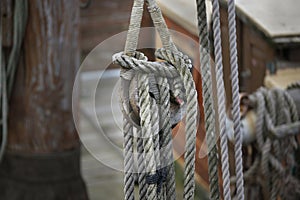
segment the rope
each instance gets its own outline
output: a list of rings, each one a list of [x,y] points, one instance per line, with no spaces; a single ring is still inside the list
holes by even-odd
[[[123,118],[123,129],[125,134],[124,135],[124,146],[123,144],[124,152],[124,163],[128,163],[124,166],[124,173],[125,171],[124,178],[124,182],[125,188],[124,186],[125,198],[127,200],[134,200],[134,183],[133,168],[134,164],[133,157],[133,129],[132,125],[128,122],[126,118]]]
[[[244,188],[243,171],[242,148],[241,126],[240,119],[240,110],[239,89],[238,66],[237,59],[237,55],[236,32],[236,28],[235,5],[235,0],[228,0],[228,15],[229,39],[230,55],[231,75],[232,97],[232,111],[234,131],[234,137],[235,141],[234,145],[235,155],[235,169],[237,180],[236,184],[237,192],[237,200],[244,200]]]
[[[206,11],[206,7],[205,0],[197,0],[198,22],[199,34],[200,52],[200,56],[201,68],[200,68],[202,79],[202,85],[204,110],[205,124],[206,136],[206,140],[208,148],[208,169],[209,175],[210,195],[210,199],[219,199],[218,171],[218,164],[217,149],[215,131],[215,113],[213,107],[213,101],[211,93],[212,89],[212,81],[210,67],[210,48],[208,36],[208,32]]]
[[[225,93],[223,77],[222,51],[221,40],[220,16],[219,9],[219,0],[213,0],[212,4],[213,8],[213,15],[212,13],[213,21],[214,45],[215,63],[216,67],[217,93],[218,104],[217,102],[218,113],[219,116],[217,117],[220,130],[220,136],[221,158],[222,167],[223,189],[223,195],[225,200],[231,200],[230,183],[229,161],[228,154],[228,150],[227,135],[225,131],[226,124],[225,123],[226,116],[225,109]]]
[[[170,118],[170,111],[169,113],[170,107],[170,96],[169,91],[168,82],[166,78],[157,78],[157,82],[159,86],[159,90],[160,102],[159,101],[160,109],[159,107],[161,116],[160,121],[161,133],[160,138],[161,136],[161,143],[160,147],[162,150],[161,161],[163,166],[167,166],[166,169],[169,173],[167,173],[165,190],[167,199],[176,199],[175,184],[175,173],[174,168],[173,161],[172,136]]]
[[[1,68],[0,72],[1,84],[2,87],[0,89],[1,96],[0,98],[2,115],[1,118],[2,131],[1,129],[2,139],[0,151],[0,160],[2,160],[6,145],[7,141],[7,128],[8,106],[8,99],[10,98],[12,91],[15,77],[15,73],[18,65],[21,49],[23,39],[25,32],[27,22],[28,10],[27,0],[21,0],[19,1],[15,1],[14,3],[13,32],[13,43],[11,51],[9,55],[7,65],[4,59],[4,54],[2,51],[2,24],[0,26],[0,62]],[[1,18],[0,22],[3,23]],[[1,17],[3,16],[0,14]]]
[[[184,199],[193,199],[195,183],[194,182],[195,151],[197,108],[197,96],[192,76],[190,72],[191,62],[189,58],[178,51],[173,42],[159,8],[154,0],[148,0],[148,10],[162,40],[163,48],[156,51],[156,57],[163,60],[162,62],[151,62],[147,61],[147,57],[141,53],[136,51],[144,1],[140,0],[135,0],[133,5],[130,23],[124,52],[113,55],[113,61],[119,64],[122,68],[121,72],[122,84],[128,86],[134,77],[137,81],[138,87],[138,101],[140,124],[140,128],[137,132],[141,138],[137,138],[138,163],[139,181],[139,193],[140,199],[175,199],[175,173],[173,164],[172,145],[170,115],[169,111],[170,107],[170,93],[169,88],[176,88],[171,94],[175,95],[175,100],[180,95],[179,91],[185,89],[186,102],[187,106],[186,119],[186,151],[184,155],[185,162]],[[130,144],[124,150],[124,169],[128,170],[133,163],[130,159],[126,159],[133,145],[130,139],[125,135],[132,135],[127,133],[129,130],[124,128],[124,144]],[[124,187],[125,199],[130,199],[135,198],[132,191],[133,183],[131,180],[131,174],[125,172]],[[158,86],[158,97],[151,97],[150,92],[150,78],[154,76]],[[123,110],[124,118],[128,117],[132,109],[128,103],[129,99],[125,99],[127,102]],[[176,86],[170,87],[170,83],[175,83]],[[122,96],[128,96],[124,90]]]
[[[300,183],[294,176],[293,171],[296,165],[295,159],[294,157],[297,146],[294,135],[299,134],[300,126],[300,122],[297,114],[296,113],[296,106],[286,90],[274,89],[268,90],[264,88],[261,88],[253,94],[249,96],[252,105],[254,105],[254,110],[256,113],[257,118],[255,124],[256,141],[251,145],[255,149],[256,157],[250,168],[243,174],[246,181],[254,178],[254,184],[259,185],[264,199],[290,199],[290,197],[296,197],[300,195]],[[231,179],[233,182],[237,182],[236,177]]]
[[[138,176],[139,194],[140,200],[146,200],[147,189],[146,184],[146,173],[145,161],[143,156],[144,152],[143,145],[143,140],[140,136],[138,139],[137,137],[137,143],[138,161]],[[141,130],[138,130],[137,136],[138,135],[142,135]]]

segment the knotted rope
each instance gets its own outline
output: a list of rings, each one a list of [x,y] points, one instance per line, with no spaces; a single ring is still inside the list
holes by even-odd
[[[183,91],[185,92],[187,112],[186,113],[186,140],[184,157],[185,161],[184,199],[193,199],[194,195],[194,179],[195,151],[197,108],[197,96],[192,76],[190,72],[191,62],[189,58],[178,51],[172,41],[171,37],[159,8],[154,0],[148,0],[148,9],[155,26],[159,33],[164,48],[158,49],[155,53],[156,57],[163,60],[163,62],[148,62],[146,56],[136,50],[143,9],[144,0],[135,0],[133,5],[130,23],[124,52],[118,53],[113,56],[113,61],[117,63],[122,67],[121,74],[123,89],[121,94],[126,102],[122,102],[124,117],[124,167],[125,171],[124,184],[125,199],[134,199],[133,164],[132,152],[134,152],[133,129],[133,124],[128,123],[128,118],[132,117],[133,108],[129,102],[127,90],[132,80],[137,80],[139,123],[137,127],[138,139],[137,137],[139,198],[148,200],[157,199],[175,199],[175,173],[173,163],[171,126],[170,119],[170,90],[172,83],[176,83],[175,90],[172,94],[176,97]],[[154,77],[156,81],[158,89],[158,96],[151,93],[151,81]]]
[[[245,180],[255,184],[259,185],[261,189],[261,193],[257,192],[251,192],[260,194],[262,195],[250,199],[255,199],[263,197],[265,199],[273,199],[275,200],[279,198],[283,199],[298,198],[300,194],[300,183],[294,176],[294,171],[296,164],[294,156],[297,145],[295,135],[300,133],[300,123],[296,107],[294,102],[286,90],[274,89],[268,90],[264,88],[261,88],[253,94],[249,96],[250,102],[256,114],[257,118],[255,122],[256,126],[255,130],[256,138],[255,142],[251,145],[256,153],[256,156],[249,169],[244,174]],[[231,181],[236,182],[235,176]]]
[[[7,139],[7,128],[8,106],[8,101],[10,97],[12,92],[15,75],[16,70],[18,65],[21,48],[27,22],[28,10],[27,0],[22,0],[18,1],[14,1],[14,5],[13,28],[13,45],[8,57],[7,63],[4,58],[4,52],[2,52],[2,14],[0,11],[0,64],[1,68],[0,73],[0,93],[1,115],[1,129],[2,139],[0,151],[0,161],[2,158],[5,150]]]

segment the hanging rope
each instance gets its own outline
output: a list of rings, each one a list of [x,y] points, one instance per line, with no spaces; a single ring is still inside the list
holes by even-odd
[[[250,102],[257,117],[255,130],[256,138],[255,142],[251,145],[256,153],[255,158],[250,167],[244,174],[245,180],[260,187],[260,191],[251,191],[251,185],[248,186],[251,194],[257,194],[250,199],[275,199],[297,199],[300,195],[300,183],[294,176],[294,170],[297,164],[294,157],[296,149],[298,145],[296,141],[295,135],[299,133],[300,127],[300,123],[295,103],[286,90],[274,89],[268,90],[264,88],[261,88],[257,91],[249,96]],[[235,176],[232,180],[233,183],[238,181]]]
[[[0,151],[0,161],[2,158],[5,150],[7,139],[7,129],[8,101],[11,95],[13,87],[15,74],[18,65],[21,49],[23,39],[27,22],[28,10],[27,0],[21,0],[19,1],[14,1],[14,5],[13,28],[13,43],[12,48],[9,54],[7,65],[4,58],[4,54],[2,44],[2,13],[0,13],[0,34],[1,32],[0,39],[0,58],[1,72],[0,76],[1,80],[1,85],[0,90],[1,96],[0,100],[1,104],[1,123],[2,131],[1,129],[2,139]]]
[[[235,161],[235,170],[237,179],[236,186],[237,190],[236,192],[238,200],[244,200],[244,190],[243,169],[242,146],[241,128],[240,117],[240,109],[239,88],[238,65],[237,60],[236,27],[235,4],[235,0],[228,0],[228,12],[229,42],[230,54],[231,76],[232,100],[232,110],[234,133],[234,139]]]
[[[137,137],[139,195],[140,199],[175,199],[175,173],[173,163],[171,130],[170,117],[170,88],[176,89],[171,94],[180,94],[179,90],[185,91],[187,109],[186,116],[186,141],[184,159],[185,159],[184,182],[184,199],[193,199],[194,193],[195,139],[196,141],[197,96],[192,76],[190,72],[191,62],[189,58],[178,51],[173,42],[159,8],[154,0],[148,0],[148,9],[155,26],[159,33],[164,48],[158,49],[155,53],[157,58],[164,60],[164,62],[151,62],[147,61],[147,57],[141,53],[136,51],[139,32],[143,9],[144,0],[135,0],[133,5],[130,23],[124,52],[118,53],[113,56],[113,61],[117,63],[122,67],[121,74],[123,89],[121,94],[126,102],[122,102],[123,108],[124,118],[130,118],[133,110],[129,102],[127,90],[131,81],[137,80],[139,119],[139,127],[137,127],[138,139]],[[134,188],[132,168],[133,164],[130,158],[134,146],[132,130],[133,124],[124,126],[124,167],[125,171],[124,184],[125,199],[134,199]],[[158,86],[158,97],[150,95],[153,76]],[[174,82],[176,86],[170,87]]]
[[[229,163],[227,135],[225,131],[226,129],[225,118],[226,120],[225,105],[226,105],[225,98],[225,91],[223,77],[222,51],[221,40],[220,16],[219,9],[219,0],[212,0],[212,6],[213,14],[212,12],[213,22],[214,44],[214,50],[216,70],[217,92],[217,98],[218,118],[217,116],[220,132],[220,136],[221,158],[222,169],[223,187],[223,199],[227,200],[231,200],[230,184],[230,180]]]
[[[212,88],[212,80],[210,66],[210,48],[208,34],[207,20],[206,11],[206,7],[205,0],[197,0],[198,22],[199,34],[200,52],[200,56],[201,68],[200,68],[202,79],[202,85],[204,110],[205,124],[206,136],[206,140],[208,148],[208,169],[209,175],[210,195],[210,199],[219,199],[218,171],[218,159],[217,146],[215,132],[215,113],[213,107],[213,99],[211,94]]]

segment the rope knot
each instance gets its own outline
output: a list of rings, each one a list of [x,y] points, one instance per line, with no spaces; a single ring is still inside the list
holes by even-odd
[[[164,60],[171,64],[178,70],[182,67],[184,67],[184,66],[190,69],[192,68],[192,63],[190,59],[187,55],[185,55],[181,52],[177,50],[175,51],[171,51],[164,48],[161,48],[156,50],[155,54],[157,58]]]
[[[154,174],[148,174],[146,177],[146,183],[150,185],[151,184],[157,184],[157,192],[160,193],[162,186],[162,184],[166,181],[167,175],[167,171],[166,167],[160,168],[159,166],[159,169],[155,171],[157,172]]]

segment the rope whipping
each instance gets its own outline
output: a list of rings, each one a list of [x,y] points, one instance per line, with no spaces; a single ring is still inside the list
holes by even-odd
[[[1,85],[0,89],[1,97],[0,95],[1,109],[1,128],[2,140],[0,150],[0,160],[2,160],[4,153],[7,141],[7,136],[8,132],[7,128],[8,106],[8,101],[11,95],[15,78],[15,74],[18,64],[21,51],[22,42],[24,37],[27,22],[28,12],[28,4],[27,0],[22,0],[18,1],[14,1],[13,27],[13,41],[12,48],[9,54],[7,64],[5,60],[2,43],[2,36],[3,32],[2,27],[2,13],[0,13],[0,63],[1,67],[0,74],[0,79]]]
[[[175,173],[173,163],[171,130],[170,117],[170,93],[169,89],[173,88],[172,83],[176,82],[177,85],[175,91],[172,91],[172,95],[176,94],[180,95],[179,89],[185,91],[187,112],[186,113],[186,150],[184,155],[185,163],[184,199],[193,199],[194,195],[194,175],[197,108],[197,96],[192,76],[190,72],[191,62],[189,58],[178,51],[173,42],[159,8],[154,0],[148,0],[148,10],[162,40],[163,48],[156,51],[156,57],[163,60],[163,62],[149,62],[144,54],[136,51],[141,19],[142,17],[144,1],[139,0],[135,0],[133,5],[130,23],[124,52],[118,53],[113,56],[113,61],[122,67],[121,75],[124,85],[122,93],[126,102],[122,102],[123,108],[124,118],[130,118],[133,109],[130,104],[125,89],[133,80],[137,81],[139,126],[137,129],[138,174],[139,192],[140,199],[175,199]],[[125,199],[134,199],[134,195],[132,191],[134,184],[131,180],[133,174],[125,172],[124,182],[124,186]],[[124,146],[124,156],[128,155],[134,145],[132,141],[126,137],[128,129],[124,129],[124,144],[130,144]],[[153,75],[158,87],[158,96],[151,94]],[[124,169],[133,169],[128,165],[133,165],[130,159],[124,159]],[[129,130],[129,135],[133,136]]]
[[[236,31],[236,27],[235,4],[235,0],[228,0],[228,16],[229,38],[230,57],[231,73],[231,78],[232,100],[232,111],[231,111],[233,119],[234,140],[235,160],[235,170],[237,179],[236,184],[237,191],[236,192],[238,200],[244,200],[244,190],[243,169],[242,146],[241,126],[240,117],[240,110],[239,87],[238,67],[237,58],[237,50]]]
[[[219,7],[219,0],[212,0],[212,8],[213,14],[212,12],[213,23],[214,45],[214,50],[216,70],[217,92],[217,99],[218,117],[217,117],[220,130],[220,137],[221,159],[222,168],[223,190],[223,199],[227,200],[231,200],[230,183],[229,160],[228,149],[227,135],[225,130],[226,126],[225,121],[226,117],[225,106],[226,105],[225,98],[225,91],[223,77],[222,51],[221,40],[220,16]]]
[[[200,68],[202,80],[202,92],[204,108],[205,125],[206,135],[206,140],[208,148],[208,165],[209,179],[210,195],[210,199],[215,200],[220,198],[218,180],[218,158],[217,145],[215,133],[215,113],[213,107],[213,99],[211,94],[212,88],[212,81],[210,65],[210,47],[208,35],[208,31],[206,11],[206,7],[205,0],[197,0],[198,24],[199,32],[200,54],[200,62],[201,68]]]
[[[255,132],[256,140],[250,145],[254,150],[252,151],[256,152],[254,160],[244,174],[244,177],[250,194],[256,194],[256,196],[252,196],[250,199],[285,199],[298,199],[300,196],[300,183],[295,176],[296,163],[295,158],[296,149],[298,145],[295,135],[299,134],[300,127],[300,123],[295,103],[287,91],[278,89],[269,89],[261,88],[249,96],[253,110],[257,117],[255,123]],[[258,191],[251,187],[251,185],[256,185],[260,188]],[[232,180],[233,183],[237,182],[236,176]]]

